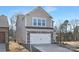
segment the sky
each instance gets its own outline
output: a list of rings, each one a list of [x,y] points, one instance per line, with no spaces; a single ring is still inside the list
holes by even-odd
[[[52,20],[54,20],[54,25],[56,25],[56,26],[61,23],[65,21],[66,20],[72,21],[74,19],[79,19],[79,7],[77,6],[42,6],[42,8],[46,10],[53,18]],[[25,14],[31,11],[37,7],[38,6],[0,6],[0,15],[6,15],[8,17],[8,21],[10,25],[10,18],[14,15],[19,14],[17,13],[24,14]]]

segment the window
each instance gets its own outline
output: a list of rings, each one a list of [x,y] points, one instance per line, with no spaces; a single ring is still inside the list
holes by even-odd
[[[33,19],[33,25],[37,26],[35,25],[37,25],[37,20],[35,19]]]
[[[53,20],[52,22],[52,28],[53,26]]]
[[[41,19],[38,19],[38,26],[41,26]]]
[[[32,25],[35,26],[40,26],[41,27],[46,25],[46,20],[44,18],[34,17],[33,16]]]
[[[42,26],[45,26],[45,20],[42,20]]]

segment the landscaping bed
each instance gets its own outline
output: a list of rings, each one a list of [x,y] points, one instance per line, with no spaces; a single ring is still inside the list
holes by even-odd
[[[12,52],[29,52],[29,50],[28,50],[22,45],[21,45],[17,42],[13,41],[9,41],[9,51]]]
[[[65,41],[64,43],[63,41],[63,45],[68,48],[74,51],[79,52],[79,41]]]

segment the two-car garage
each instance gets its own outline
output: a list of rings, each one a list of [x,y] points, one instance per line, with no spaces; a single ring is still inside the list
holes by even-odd
[[[30,36],[30,44],[50,44],[51,42],[51,34],[49,33],[31,33]]]

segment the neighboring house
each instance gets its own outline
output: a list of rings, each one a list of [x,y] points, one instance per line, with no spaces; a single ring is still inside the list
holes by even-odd
[[[37,7],[37,8],[28,13],[29,14],[23,15],[19,15],[17,16],[16,29],[16,39],[19,43],[28,44],[50,44],[54,42],[53,37],[53,21],[51,16],[41,7]]]
[[[1,15],[0,18],[0,43],[8,43],[8,38],[9,26],[7,16]]]

